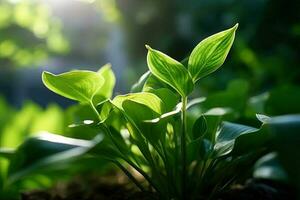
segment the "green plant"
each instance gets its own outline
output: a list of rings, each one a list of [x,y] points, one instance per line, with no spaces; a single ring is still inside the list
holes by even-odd
[[[216,34],[200,42],[192,52],[188,60],[187,66],[146,45],[148,52],[147,60],[149,69],[133,87],[131,93],[124,95],[119,95],[111,99],[115,78],[111,68],[107,65],[103,67],[97,72],[78,70],[55,75],[45,71],[42,76],[43,82],[52,91],[65,97],[78,101],[89,114],[79,122],[71,125],[79,128],[84,133],[91,127],[99,133],[95,138],[88,140],[80,140],[48,134],[28,139],[14,152],[0,151],[0,154],[10,160],[8,175],[9,182],[13,182],[27,175],[31,172],[59,166],[84,156],[90,157],[98,162],[99,158],[104,158],[110,161],[120,168],[132,181],[142,191],[148,190],[153,191],[162,199],[187,199],[212,198],[236,181],[243,178],[247,172],[251,173],[251,168],[259,157],[270,151],[268,143],[271,137],[268,130],[269,124],[269,117],[258,115],[259,120],[264,124],[260,129],[240,124],[222,121],[223,117],[230,111],[226,108],[214,107],[214,103],[207,102],[204,97],[189,99],[196,83],[204,77],[218,69],[223,63],[232,45],[237,26]],[[231,98],[233,94],[225,93],[219,96]],[[205,110],[193,109],[203,103]],[[138,172],[144,179],[137,179],[134,172]],[[231,100],[223,105],[232,106]],[[37,154],[31,152],[46,152]]]
[[[198,44],[192,52],[188,60],[188,65],[186,66],[163,53],[146,45],[148,52],[147,59],[149,70],[135,86],[135,93],[116,96],[112,100],[105,98],[96,98],[100,96],[108,96],[104,93],[113,89],[107,83],[110,77],[102,75],[103,69],[98,72],[76,70],[58,75],[54,75],[48,72],[43,72],[43,82],[51,90],[63,96],[77,101],[81,103],[90,105],[98,119],[95,123],[110,142],[100,145],[98,149],[92,152],[100,154],[113,162],[123,170],[141,190],[145,190],[145,185],[139,182],[124,165],[126,163],[141,174],[152,188],[163,198],[168,199],[174,198],[179,199],[190,198],[196,195],[195,191],[205,191],[208,187],[213,196],[221,188],[230,183],[236,175],[236,168],[243,161],[237,162],[238,157],[229,161],[224,158],[228,158],[233,148],[235,139],[241,135],[258,131],[258,129],[238,124],[226,122],[221,124],[221,117],[224,112],[217,110],[201,114],[195,119],[188,120],[188,109],[194,105],[203,101],[203,98],[188,101],[188,97],[193,90],[195,84],[202,78],[217,70],[224,62],[233,43],[237,26],[209,37]],[[225,176],[219,171],[225,166],[235,170]]]

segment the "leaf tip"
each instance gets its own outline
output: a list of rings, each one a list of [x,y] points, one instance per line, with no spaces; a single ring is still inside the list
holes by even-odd
[[[111,63],[107,63],[102,67],[111,68],[112,66],[112,64]]]
[[[236,31],[239,25],[239,23],[236,23],[234,27],[233,28],[234,31]]]
[[[151,50],[153,49],[147,44],[145,45],[146,49]]]
[[[46,78],[46,76],[51,74],[51,73],[47,71],[43,71],[42,74],[42,81],[44,82]]]

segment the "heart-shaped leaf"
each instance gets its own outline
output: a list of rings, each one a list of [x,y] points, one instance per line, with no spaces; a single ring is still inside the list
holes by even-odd
[[[184,97],[188,95],[188,94],[192,92],[194,85],[191,77],[184,65],[174,59],[163,53],[157,50],[152,49],[150,46],[146,45],[146,46],[148,50],[147,60],[148,66],[152,74],[156,76],[157,78],[166,83],[177,91],[180,95]]]
[[[43,72],[42,78],[44,85],[52,91],[60,95],[73,100],[76,100],[83,103],[91,102],[95,94],[97,94],[104,83],[104,79],[100,73],[96,72],[81,70],[77,70],[68,72],[57,75],[47,72]]]
[[[235,36],[235,32],[239,24],[236,24],[235,26],[227,30],[220,32],[209,37],[200,42],[194,49],[189,57],[188,68],[194,82],[194,83],[201,78],[213,72],[219,68],[224,62],[226,58],[233,43]]]

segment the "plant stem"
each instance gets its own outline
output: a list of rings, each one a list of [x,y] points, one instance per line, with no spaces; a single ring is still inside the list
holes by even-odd
[[[141,191],[145,191],[144,187],[140,184],[132,174],[123,166],[117,161],[111,161],[114,163],[126,174],[129,179],[133,181],[133,182]]]
[[[158,187],[156,187],[156,186],[149,176],[141,169],[135,165],[135,164],[125,157],[121,149],[120,149],[118,144],[115,141],[112,135],[112,134],[109,129],[106,125],[105,123],[101,124],[103,125],[104,130],[108,136],[109,136],[113,143],[121,154],[124,156],[122,159],[125,161],[141,174],[143,175],[143,176],[149,183],[151,185],[155,188],[156,191],[160,193],[160,191]],[[130,178],[134,176],[128,171],[125,172],[124,169],[126,169],[119,163],[114,160],[110,160],[114,163]],[[89,102],[91,107],[95,113],[98,117],[101,122],[101,118],[99,113],[96,108],[92,102]],[[139,185],[138,187],[141,189]],[[135,180],[134,183],[136,183]]]
[[[101,120],[101,118],[99,113],[94,105],[92,101],[89,102],[90,106],[98,118],[100,122]]]
[[[181,147],[182,165],[182,175],[181,173],[182,181],[182,199],[185,199],[186,197],[186,111],[187,101],[187,97],[182,97],[182,102],[181,119],[182,125],[181,142]]]

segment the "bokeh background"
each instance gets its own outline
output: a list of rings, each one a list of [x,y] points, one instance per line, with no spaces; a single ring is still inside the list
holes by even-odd
[[[173,0],[55,0],[0,0],[0,94],[11,106],[21,107],[25,101],[30,100],[40,105],[45,106],[51,102],[55,102],[63,106],[69,105],[71,102],[57,96],[46,89],[41,82],[41,71],[46,70],[56,73],[67,71],[71,69],[87,69],[96,70],[103,65],[110,62],[117,77],[116,93],[128,91],[130,87],[146,69],[146,50],[144,45],[148,44],[162,51],[179,60],[186,58],[196,44],[202,39],[211,34],[232,26],[238,22],[240,25],[233,48],[224,66],[214,75],[204,79],[198,89],[204,94],[218,90],[224,89],[230,80],[238,78],[244,79],[249,82],[251,94],[255,95],[275,87],[285,85],[298,85],[300,77],[300,2],[296,0],[287,1],[281,0],[189,0],[185,1]]]

